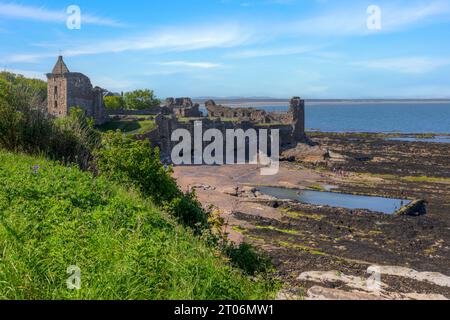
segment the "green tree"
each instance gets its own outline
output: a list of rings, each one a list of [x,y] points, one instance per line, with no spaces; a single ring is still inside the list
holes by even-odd
[[[41,80],[25,78],[24,76],[7,72],[0,72],[0,79],[7,83],[11,86],[11,89],[15,89],[15,91],[20,92],[28,97],[29,101],[35,108],[46,109],[47,89],[47,83]]]
[[[122,96],[108,96],[104,98],[104,100],[105,106],[107,110],[116,110],[125,109],[125,102]]]
[[[159,99],[157,99],[152,90],[144,89],[146,90],[137,90],[130,92],[125,93],[124,97],[126,109],[133,110],[142,110],[151,108],[157,106],[161,103]]]

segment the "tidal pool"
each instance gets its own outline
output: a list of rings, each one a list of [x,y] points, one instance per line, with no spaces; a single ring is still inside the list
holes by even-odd
[[[262,193],[280,199],[286,199],[299,201],[303,203],[314,205],[324,205],[332,207],[337,207],[351,209],[367,209],[371,211],[384,213],[385,214],[392,214],[405,205],[406,205],[412,202],[409,200],[395,199],[379,197],[354,195],[348,194],[329,192],[325,192],[310,190],[298,190],[273,187],[258,187],[258,190]]]

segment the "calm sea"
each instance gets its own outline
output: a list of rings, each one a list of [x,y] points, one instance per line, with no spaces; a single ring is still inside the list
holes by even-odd
[[[324,104],[306,104],[306,126],[308,130],[318,130],[326,132],[375,132],[390,133],[394,132],[399,133],[437,133],[450,134],[450,103],[407,103],[403,104],[395,103],[374,103]],[[289,106],[271,106],[259,107],[258,108],[270,111],[286,112]]]

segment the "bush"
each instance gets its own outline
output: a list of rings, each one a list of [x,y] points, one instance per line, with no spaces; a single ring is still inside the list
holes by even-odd
[[[94,121],[90,118],[86,118],[84,111],[80,108],[71,108],[69,117],[56,119],[54,123],[54,133],[52,137],[49,153],[50,157],[56,160],[61,160],[65,163],[74,163],[79,165],[83,170],[94,169],[94,151],[99,148],[101,143],[101,135],[94,127]]]
[[[35,155],[43,154],[52,159],[61,161],[65,163],[77,163],[83,170],[91,167],[93,149],[97,148],[100,141],[100,136],[94,128],[92,120],[86,118],[80,108],[73,108],[68,118],[54,120],[46,113],[42,87],[42,83],[10,74],[3,73],[0,79],[0,147],[12,151],[19,151]]]
[[[178,219],[182,224],[191,228],[198,234],[209,227],[208,220],[208,214],[202,207],[201,203],[199,203],[196,197],[195,193],[187,193],[184,195],[178,196],[170,201],[165,203],[164,208],[170,214]]]
[[[4,75],[0,79],[0,146],[9,150],[15,150],[33,153],[39,152],[49,145],[52,134],[52,124],[41,105],[41,96],[40,89],[31,86],[27,86],[26,82],[17,80],[13,75],[7,77],[10,81],[6,81]]]
[[[99,173],[114,181],[136,188],[146,197],[150,197],[155,204],[162,206],[182,224],[191,228],[198,232],[208,227],[208,215],[202,208],[201,204],[197,201],[194,193],[183,194],[179,189],[175,180],[171,177],[172,169],[164,167],[160,160],[159,150],[157,148],[153,149],[148,140],[138,140],[131,136],[124,135],[119,131],[115,132],[108,132],[103,137],[102,148],[97,151],[96,165]]]
[[[272,266],[270,258],[263,253],[259,251],[253,246],[247,243],[243,243],[238,246],[234,245],[236,244],[229,243],[225,249],[225,253],[230,259],[233,264],[243,270],[249,275],[255,275],[259,273],[264,273],[269,271]]]
[[[167,201],[169,202],[182,194],[179,190],[175,181],[166,170],[160,161],[159,150],[151,148],[150,142],[146,140],[137,140],[133,137],[128,135],[126,136],[119,131],[115,132],[108,132],[103,137],[102,144],[102,148],[98,150],[96,154],[97,158],[96,162],[98,171],[112,180],[135,187],[141,191],[143,195],[150,197],[158,206]]]

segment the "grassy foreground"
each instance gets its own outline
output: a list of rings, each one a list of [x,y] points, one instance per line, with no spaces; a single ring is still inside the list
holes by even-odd
[[[186,229],[178,225],[164,213],[132,191],[128,191],[101,177],[97,178],[74,167],[65,167],[43,159],[0,151],[0,299],[264,299],[271,298],[274,290],[273,284],[262,280],[251,279],[232,267],[216,251]],[[81,290],[68,290],[66,282],[70,276],[67,272],[68,266],[78,266],[81,271]]]

